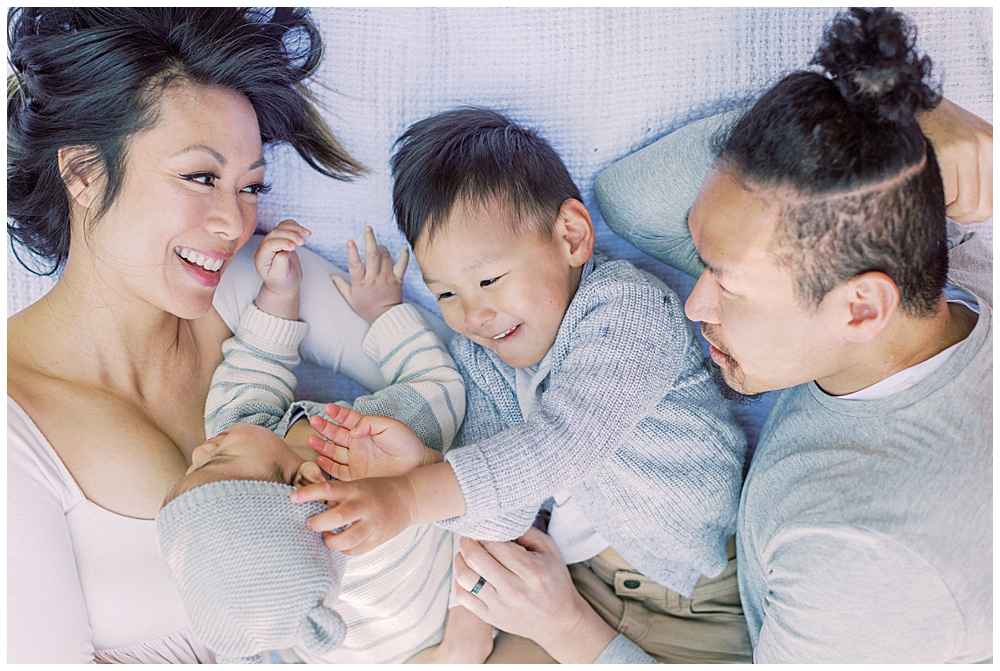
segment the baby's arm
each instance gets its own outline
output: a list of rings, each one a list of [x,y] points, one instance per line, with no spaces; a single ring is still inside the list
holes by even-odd
[[[308,443],[323,455],[316,461],[333,475],[344,480],[402,474],[418,466],[440,461],[440,453],[451,445],[464,416],[465,390],[461,376],[444,345],[413,306],[401,304],[401,279],[406,263],[405,250],[395,267],[385,247],[377,247],[370,229],[365,229],[367,269],[352,243],[348,248],[352,285],[341,279],[337,284],[346,299],[361,315],[374,321],[363,345],[364,352],[379,364],[387,384],[383,390],[355,399],[353,410],[346,404],[327,406],[326,412],[336,422],[353,430],[362,414],[394,419],[399,421],[381,420],[403,439],[395,451],[385,444],[376,445],[370,438],[359,436],[345,449],[312,437]],[[311,419],[313,427],[332,438],[340,428],[319,416]]]
[[[206,403],[205,424],[206,436],[214,436],[236,422],[250,422],[276,431],[293,399],[296,379],[292,371],[300,362],[298,347],[306,333],[307,325],[298,321],[298,295],[301,271],[295,250],[310,232],[291,221],[284,221],[266,236],[255,255],[255,265],[264,282],[255,301],[242,315],[234,336],[223,343],[224,361],[215,371]]]
[[[305,238],[311,235],[310,231],[290,220],[284,220],[265,236],[255,255],[255,267],[263,282],[255,302],[256,306],[265,313],[288,320],[298,320],[299,304],[299,292],[302,276],[302,269],[295,250],[305,243]]]

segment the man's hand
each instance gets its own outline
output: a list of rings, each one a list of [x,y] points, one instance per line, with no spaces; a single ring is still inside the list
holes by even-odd
[[[918,119],[922,130],[934,148],[942,175],[948,217],[956,221],[968,224],[982,221],[992,217],[992,157],[992,125],[944,98],[938,107],[920,115]]]
[[[591,663],[617,635],[584,600],[577,591],[554,541],[540,530],[533,527],[513,543],[479,542],[466,538],[460,539],[460,553],[455,558],[454,568],[457,598],[460,604],[485,621],[503,630],[535,641],[560,663]],[[481,577],[486,581],[475,596],[471,592]]]
[[[347,243],[349,282],[339,275],[331,275],[331,279],[352,309],[371,324],[387,310],[402,302],[402,282],[409,256],[408,248],[403,247],[398,261],[394,265],[390,253],[386,247],[377,243],[371,227],[365,227],[364,231],[366,263],[362,263],[356,244],[352,239]]]
[[[299,291],[302,275],[301,265],[295,250],[304,244],[307,237],[311,235],[310,231],[291,220],[285,220],[267,234],[255,253],[254,262],[257,271],[263,282],[255,302],[258,308],[267,313],[284,319],[297,320],[299,307]]]
[[[416,503],[412,487],[404,478],[372,478],[351,482],[329,481],[308,485],[290,494],[291,502],[323,501],[331,509],[308,519],[307,526],[310,530],[323,533],[325,544],[331,549],[354,555],[369,551],[391,539],[414,523],[411,511],[415,509]]]
[[[310,425],[328,440],[311,435],[307,440],[308,445],[321,455],[317,457],[317,464],[333,477],[343,481],[348,481],[374,477],[391,477],[405,474],[418,467],[443,461],[441,454],[425,446],[411,429],[398,420],[372,415],[361,415],[352,409],[329,403],[324,410],[329,417],[339,424],[333,424],[317,414],[310,419]]]

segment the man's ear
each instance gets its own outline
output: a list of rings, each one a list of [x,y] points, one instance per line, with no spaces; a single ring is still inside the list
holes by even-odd
[[[897,309],[900,299],[899,289],[893,280],[883,272],[871,271],[854,277],[845,283],[846,299],[849,311],[849,318],[846,337],[849,342],[860,344],[871,342],[888,324]]]
[[[318,465],[312,461],[306,461],[301,464],[293,482],[294,487],[299,488],[303,487],[309,484],[324,483],[327,479]]]
[[[570,267],[580,267],[590,259],[593,254],[595,236],[592,221],[588,210],[581,202],[575,199],[567,199],[561,205],[553,231],[553,236],[565,243],[565,248]]]
[[[97,188],[92,158],[94,154],[94,147],[83,145],[61,147],[58,151],[58,165],[60,173],[73,204],[84,209],[90,208],[97,200]]]

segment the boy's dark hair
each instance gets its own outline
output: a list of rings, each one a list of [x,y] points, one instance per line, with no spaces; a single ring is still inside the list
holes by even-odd
[[[156,123],[162,93],[174,85],[218,86],[247,97],[256,114],[263,143],[288,142],[311,167],[330,177],[345,179],[364,170],[342,147],[315,108],[302,82],[316,70],[323,54],[321,36],[305,8],[50,8],[12,8],[8,15],[8,45],[13,73],[8,78],[8,234],[57,270],[68,253],[70,203],[58,166],[58,150],[67,146],[87,146],[86,162],[106,178],[104,192],[96,208],[96,220],[111,206],[123,180],[129,137]]]
[[[533,229],[541,233],[548,233],[563,202],[569,199],[583,200],[559,155],[539,135],[514,123],[500,113],[484,108],[464,107],[424,119],[412,125],[396,142],[397,149],[391,161],[393,179],[393,206],[398,226],[412,247],[426,228],[429,237],[444,224],[455,204],[464,203],[480,206],[498,205],[504,208],[514,231],[524,230],[523,222],[528,221]]]
[[[935,155],[914,117],[919,111],[936,107],[941,97],[926,84],[932,66],[928,57],[915,53],[915,31],[902,15],[887,9],[853,9],[834,18],[812,63],[823,67],[829,76],[808,72],[793,73],[767,92],[732,129],[720,157],[733,174],[750,188],[763,188],[777,193],[783,202],[773,250],[778,262],[793,270],[798,295],[806,305],[818,305],[826,294],[843,281],[867,271],[882,271],[896,283],[901,293],[900,310],[915,317],[931,315],[940,299],[948,271],[943,185]]]

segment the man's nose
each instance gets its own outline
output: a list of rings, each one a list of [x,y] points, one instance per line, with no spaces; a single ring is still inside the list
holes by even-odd
[[[715,324],[719,324],[718,306],[717,302],[718,296],[718,291],[717,287],[710,277],[710,270],[704,269],[685,304],[685,314],[691,321]]]

